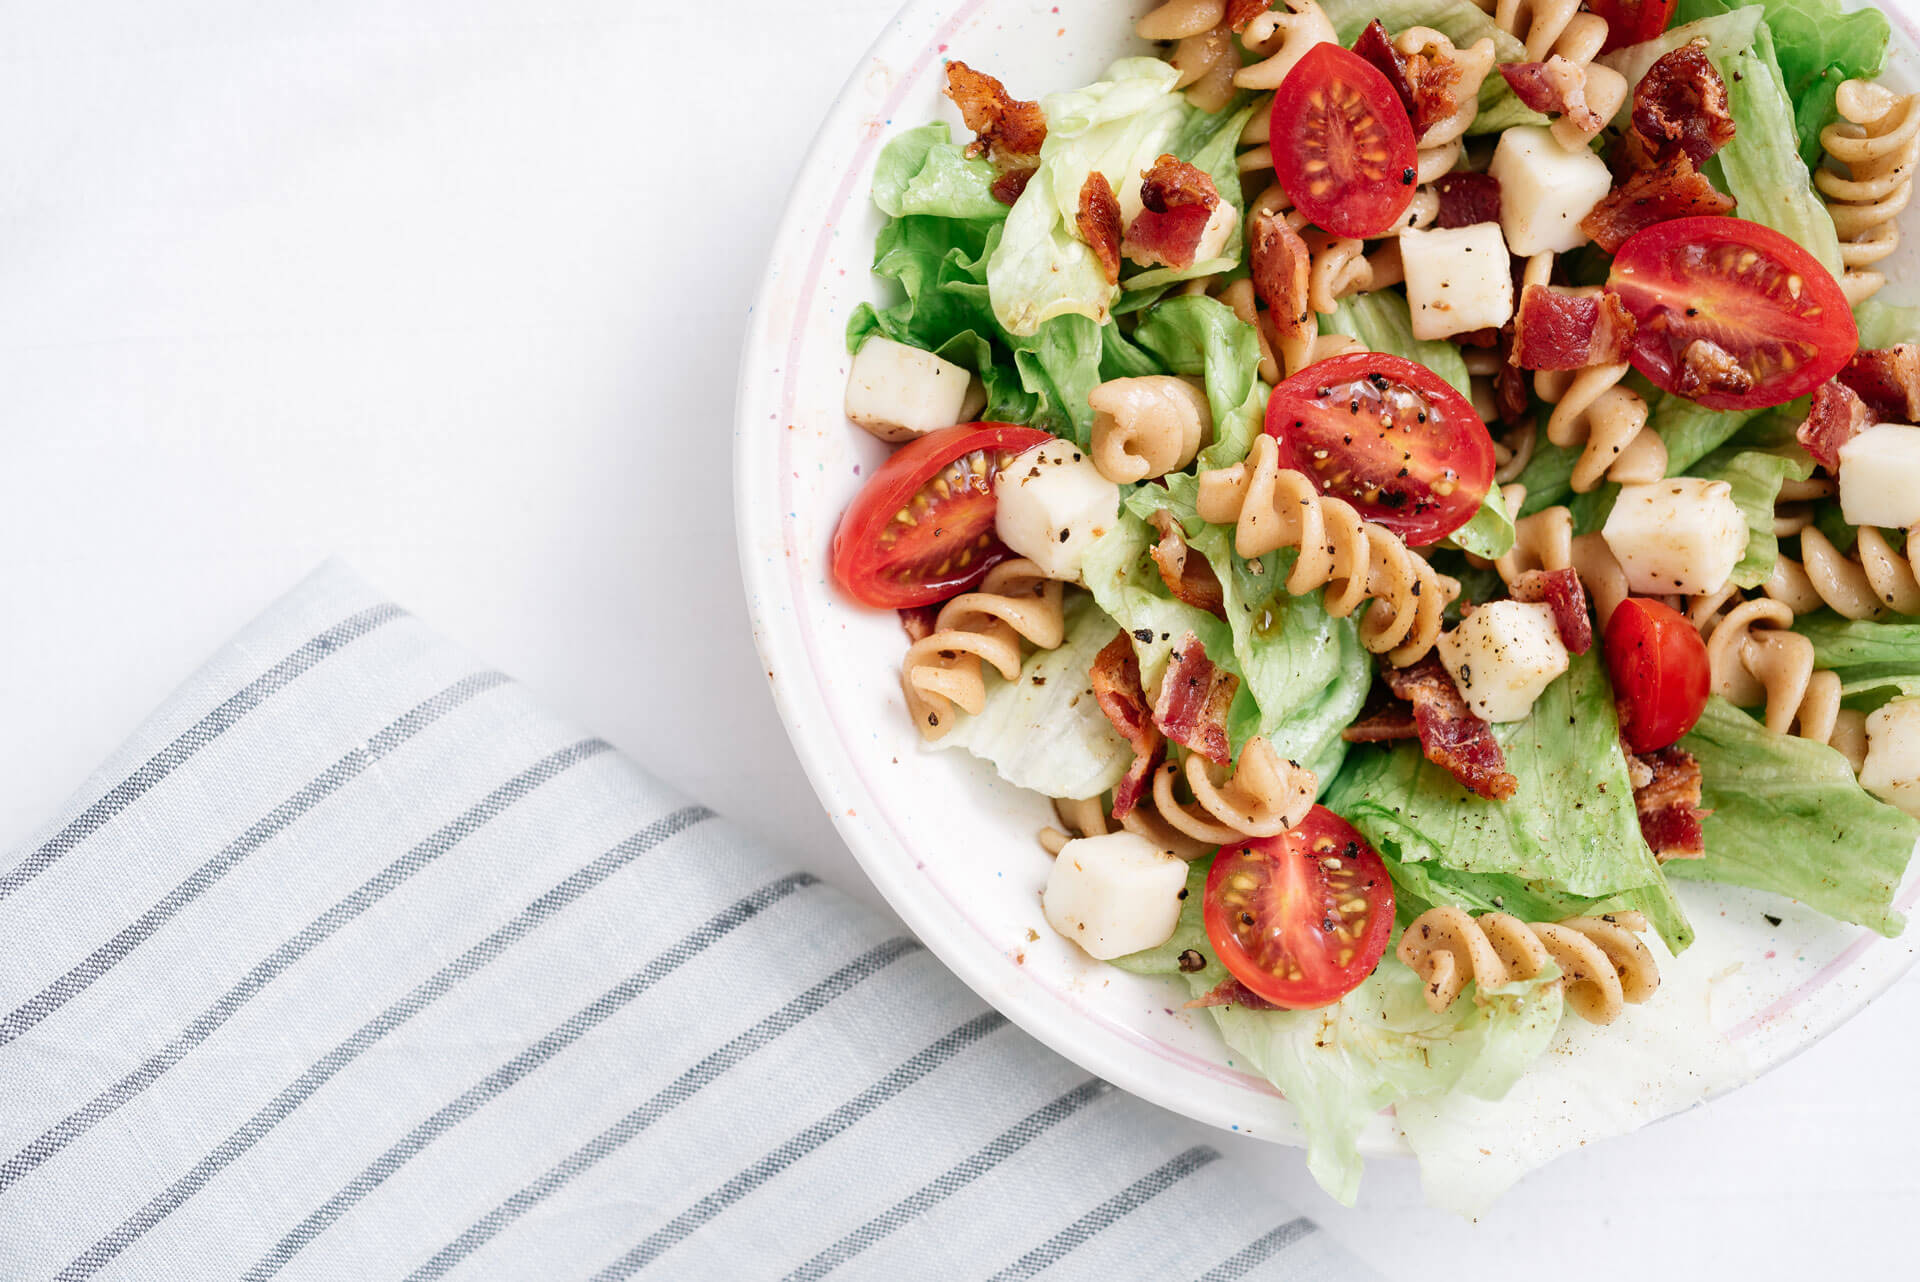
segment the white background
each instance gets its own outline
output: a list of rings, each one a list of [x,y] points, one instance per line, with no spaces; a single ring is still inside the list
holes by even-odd
[[[733,387],[740,335],[777,217],[815,125],[895,0],[698,5],[686,0],[67,0],[53,5],[0,1],[0,791],[0,849],[23,837],[214,647],[327,554],[341,555],[400,600],[677,783],[872,901],[792,759],[753,653],[735,564],[729,484]],[[1374,1163],[1357,1209],[1328,1204],[1290,1150],[1212,1137],[1280,1170],[1295,1202],[1387,1275],[1485,1279],[1541,1269],[1554,1278],[1913,1276],[1911,1218],[1919,1208],[1920,976],[1912,976],[1832,1038],[1738,1095],[1550,1166],[1473,1227],[1424,1209],[1411,1164]]]

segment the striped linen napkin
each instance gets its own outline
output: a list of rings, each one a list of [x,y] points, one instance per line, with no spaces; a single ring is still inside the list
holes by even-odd
[[[1361,1278],[1367,1272],[1178,1120],[1117,1092],[1010,1028],[914,943],[569,725],[338,567],[323,568],[216,655],[0,874],[0,1278],[14,1279],[847,1278]]]

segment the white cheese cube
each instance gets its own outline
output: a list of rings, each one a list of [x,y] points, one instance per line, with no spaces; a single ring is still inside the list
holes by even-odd
[[[1442,635],[1436,644],[1438,654],[1462,696],[1478,717],[1495,724],[1525,719],[1538,697],[1554,679],[1566,671],[1570,660],[1549,605],[1500,599],[1477,607],[1452,631]]]
[[[1840,447],[1839,485],[1842,514],[1849,524],[1904,529],[1920,523],[1920,427],[1884,422],[1864,430]]]
[[[1119,503],[1119,486],[1100,475],[1090,457],[1070,441],[1052,439],[1014,458],[1000,473],[996,486],[996,531],[1000,539],[1017,554],[1035,562],[1048,577],[1070,581],[1079,578],[1081,561],[1088,546],[1115,525]]]
[[[883,441],[903,441],[964,421],[964,408],[974,376],[966,368],[925,351],[876,335],[868,338],[852,361],[844,404],[849,419]]]
[[[1702,594],[1720,591],[1745,553],[1749,535],[1746,519],[1735,503],[1728,482],[1680,476],[1653,482],[1623,486],[1601,533],[1626,575],[1630,589],[1635,595]]]
[[[1042,897],[1043,913],[1052,928],[1096,959],[1105,960],[1164,944],[1176,928],[1181,905],[1180,893],[1187,884],[1188,864],[1131,831],[1068,841],[1056,857]]]
[[[1418,339],[1440,339],[1483,328],[1500,328],[1512,317],[1514,306],[1511,260],[1499,223],[1488,222],[1450,229],[1419,230],[1410,228],[1401,232],[1399,242],[1414,336]]]
[[[1566,252],[1589,240],[1578,223],[1612,187],[1612,177],[1605,163],[1590,150],[1571,151],[1561,146],[1547,127],[1524,126],[1506,129],[1496,147],[1489,171],[1500,183],[1502,228],[1511,253],[1524,258],[1543,252]]]
[[[1866,722],[1868,742],[1866,757],[1859,778],[1861,785],[1869,792],[1910,814],[1920,815],[1920,697],[1907,696],[1894,699],[1868,715]]]

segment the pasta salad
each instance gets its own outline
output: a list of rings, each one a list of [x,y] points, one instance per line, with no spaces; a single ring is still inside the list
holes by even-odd
[[[1380,1108],[1504,1095],[1572,1020],[1602,1028],[1659,996],[1663,968],[1693,940],[1678,880],[1747,886],[1892,936],[1905,925],[1893,907],[1920,825],[1920,315],[1878,297],[1920,156],[1920,99],[1878,84],[1890,37],[1885,16],[1820,0],[1500,0],[1166,0],[1135,24],[1159,54],[1121,58],[1093,85],[1025,100],[988,72],[950,61],[946,89],[972,139],[937,121],[899,134],[881,152],[871,194],[887,218],[873,260],[894,301],[851,318],[847,417],[897,448],[863,486],[832,542],[834,579],[859,603],[900,612],[904,709],[931,746],[963,748],[1054,803],[1043,917],[1091,958],[1181,983],[1239,1057],[1293,1100],[1308,1134],[1310,1169],[1340,1199],[1355,1196],[1360,1130]]]

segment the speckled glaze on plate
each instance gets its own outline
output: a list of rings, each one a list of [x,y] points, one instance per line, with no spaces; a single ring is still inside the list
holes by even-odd
[[[1049,866],[1033,835],[1051,816],[1044,800],[1008,785],[966,752],[927,750],[905,715],[897,677],[905,639],[893,614],[862,609],[835,594],[828,575],[828,546],[840,513],[887,449],[844,419],[845,325],[854,306],[883,297],[868,268],[881,216],[866,198],[878,149],[894,132],[936,118],[960,122],[940,93],[945,58],[963,58],[1000,76],[1024,97],[1090,82],[1115,55],[1148,50],[1130,37],[1130,13],[1106,0],[1065,0],[1055,7],[1003,0],[916,0],[904,8],[857,67],[822,126],[790,198],[752,315],[742,360],[736,422],[736,515],[742,565],[758,645],[779,711],[818,795],[867,874],[922,940],[973,989],[1030,1033],[1091,1072],[1167,1108],[1214,1125],[1290,1143],[1303,1138],[1292,1108],[1267,1082],[1240,1069],[1204,1014],[1180,1010],[1176,988],[1091,961],[1045,926],[1037,898]],[[1892,942],[1771,896],[1683,882],[1678,888],[1700,933],[1695,949],[1713,968],[1713,1021],[1738,1041],[1757,1075],[1836,1028],[1914,964],[1920,930]],[[1911,86],[1915,29],[1910,14],[1890,8],[1897,35],[1889,82]],[[1369,1156],[1407,1151],[1391,1121],[1382,1116],[1361,1142]],[[1892,262],[1895,281],[1920,280],[1920,254],[1909,240]],[[1900,893],[1902,911],[1920,898],[1919,873]]]

